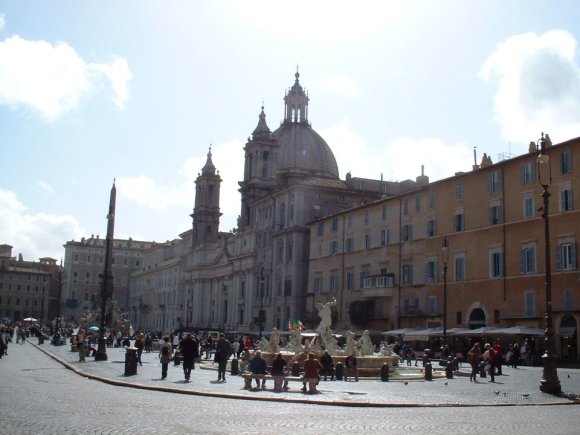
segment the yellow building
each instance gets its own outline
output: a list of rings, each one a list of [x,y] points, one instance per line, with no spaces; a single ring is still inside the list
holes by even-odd
[[[493,164],[487,155],[469,172],[431,183],[425,176],[418,177],[415,190],[328,216],[311,224],[309,279],[306,310],[315,318],[315,302],[337,298],[336,329],[354,327],[381,330],[410,327],[437,327],[443,325],[444,289],[447,290],[447,328],[459,327],[472,328],[487,325],[502,327],[518,325],[544,328],[546,307],[545,228],[542,193],[543,189],[538,180],[537,145],[531,142],[529,153]],[[580,236],[580,178],[577,173],[580,166],[580,138],[552,146],[548,139],[551,172],[549,218],[553,313],[558,353],[563,357],[576,358],[578,345],[577,325],[580,318],[580,279],[576,252],[577,240]],[[446,286],[442,273],[447,263]],[[442,249],[446,240],[446,256]]]

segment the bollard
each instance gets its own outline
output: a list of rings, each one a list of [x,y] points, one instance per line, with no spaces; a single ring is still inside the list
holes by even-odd
[[[133,347],[128,347],[126,351],[125,362],[125,376],[137,375],[137,348]]]
[[[433,379],[433,371],[431,362],[427,361],[429,362],[426,362],[424,372],[425,372],[424,376],[426,381],[432,381]]]
[[[231,375],[234,376],[238,375],[239,373],[238,364],[238,360],[237,358],[233,358],[231,361]]]
[[[338,381],[343,381],[344,369],[342,362],[338,362],[335,366],[335,379]]]
[[[294,377],[300,376],[300,365],[298,362],[294,362],[292,365],[292,376],[296,376]]]
[[[453,364],[451,360],[447,360],[445,370],[447,380],[448,379],[452,379],[453,377]]]
[[[389,380],[390,367],[389,367],[388,363],[384,363],[381,369],[381,381],[386,382],[390,381]]]
[[[480,364],[479,369],[480,373],[480,377],[482,378],[486,378],[487,376],[487,374],[485,368],[486,364],[483,360]]]

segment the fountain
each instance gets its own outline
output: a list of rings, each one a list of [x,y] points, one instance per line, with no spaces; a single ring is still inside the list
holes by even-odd
[[[332,307],[336,305],[336,299],[323,303],[317,303],[318,314],[321,320],[316,332],[316,336],[302,344],[302,336],[300,331],[296,330],[292,331],[288,345],[281,349],[279,345],[280,332],[274,327],[270,339],[263,338],[257,345],[269,367],[277,354],[281,352],[290,367],[296,362],[302,364],[309,354],[314,352],[319,360],[325,350],[332,356],[335,365],[340,362],[344,365],[346,357],[353,354],[357,357],[358,377],[380,377],[382,367],[386,363],[389,367],[391,379],[423,379],[423,368],[399,366],[399,355],[393,352],[392,347],[388,345],[382,346],[379,352],[375,352],[368,329],[364,331],[361,337],[357,341],[355,333],[351,330],[346,333],[346,345],[342,348],[338,345],[336,336],[331,329],[331,323]]]

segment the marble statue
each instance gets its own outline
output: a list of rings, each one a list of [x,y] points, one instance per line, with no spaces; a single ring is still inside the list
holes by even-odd
[[[352,330],[347,332],[346,337],[345,355],[351,355],[356,352],[357,348],[357,344],[355,338],[355,334]]]
[[[365,330],[363,333],[362,337],[360,338],[358,342],[359,352],[360,356],[366,356],[373,355],[374,353],[374,347],[371,340],[369,331]]]
[[[316,305],[318,312],[318,314],[321,319],[318,330],[330,329],[332,322],[332,307],[336,306],[336,300],[334,297],[332,300],[325,303],[318,302]]]

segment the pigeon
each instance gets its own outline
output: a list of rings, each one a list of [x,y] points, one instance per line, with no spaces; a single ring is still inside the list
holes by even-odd
[[[408,381],[406,381],[405,380],[404,385],[408,385]]]
[[[443,385],[447,386],[448,384],[448,382],[444,382],[446,383]]]
[[[567,377],[570,378],[571,378],[570,374],[568,374]]]
[[[498,395],[500,394],[500,391],[494,391],[495,394]]]
[[[529,397],[529,393],[523,393],[522,396],[526,398]]]

